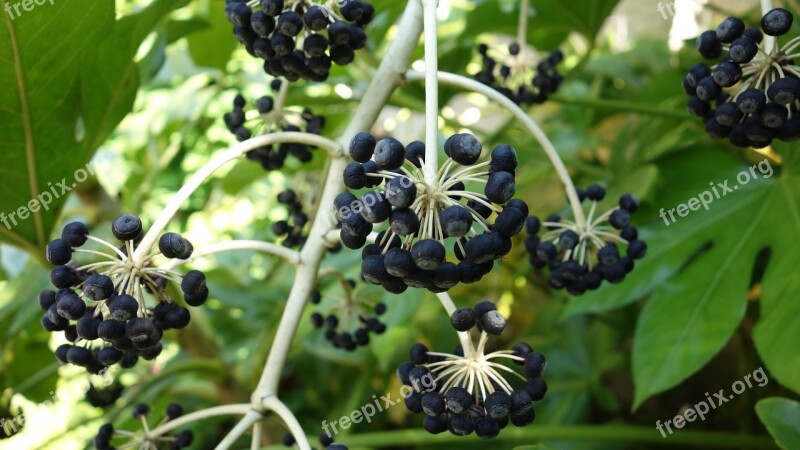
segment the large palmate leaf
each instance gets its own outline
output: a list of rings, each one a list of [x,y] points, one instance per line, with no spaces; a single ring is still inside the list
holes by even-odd
[[[139,13],[114,21],[114,3],[85,0],[62,0],[52,4],[46,3],[13,19],[6,15],[4,25],[0,31],[0,77],[7,87],[0,92],[0,120],[4,132],[0,147],[0,165],[5,176],[0,189],[0,221],[0,240],[38,254],[47,241],[59,211],[71,189],[88,174],[75,172],[89,161],[94,152],[132,107],[138,86],[138,69],[133,59],[141,43],[165,14],[187,1],[156,1]]]
[[[710,189],[711,182],[721,195],[723,189],[716,184],[727,180],[732,191],[709,204],[709,209],[700,208],[668,225],[660,219],[646,227],[642,234],[649,244],[650,252],[622,285],[605,287],[590,295],[571,300],[565,313],[566,317],[581,313],[607,311],[651,294],[637,323],[632,360],[636,385],[635,408],[651,395],[675,386],[705,365],[726,343],[744,315],[748,290],[757,254],[768,247],[772,256],[764,274],[761,304],[762,317],[755,330],[756,345],[769,370],[779,382],[795,390],[800,390],[796,375],[800,361],[787,350],[800,344],[798,304],[792,298],[798,291],[798,282],[784,275],[795,265],[800,246],[794,238],[800,230],[797,198],[800,193],[795,160],[786,160],[780,170],[763,162],[751,171],[752,164],[746,165],[725,154],[689,152],[667,160],[662,166],[664,188],[655,203],[667,210]],[[735,178],[742,173],[748,173],[749,182],[739,185]]]
[[[778,397],[773,397],[760,400],[755,407],[759,419],[763,422],[770,434],[781,449],[787,450],[800,448],[800,402]]]

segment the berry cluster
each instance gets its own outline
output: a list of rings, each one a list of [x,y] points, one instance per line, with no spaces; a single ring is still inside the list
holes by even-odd
[[[56,266],[51,272],[51,281],[56,290],[45,290],[39,294],[39,305],[46,312],[40,321],[46,331],[63,331],[69,343],[59,346],[54,353],[59,361],[83,367],[90,373],[99,374],[104,368],[117,364],[124,368],[134,367],[139,357],[150,361],[162,352],[161,339],[165,330],[182,328],[188,325],[190,318],[189,310],[173,302],[166,292],[167,283],[171,281],[181,286],[186,304],[200,307],[209,296],[204,274],[196,270],[189,271],[185,275],[155,266],[152,261],[159,255],[170,259],[189,259],[193,250],[192,244],[178,233],[166,233],[159,239],[159,249],[138,262],[131,257],[138,241],[142,238],[142,221],[134,215],[123,214],[112,222],[112,232],[123,244],[120,248],[90,234],[84,223],[74,222],[63,227],[62,237],[51,241],[46,248],[47,260]],[[73,254],[82,254],[101,259],[96,262],[81,264],[72,261]],[[145,305],[145,291],[156,299],[156,305],[151,309]],[[83,248],[87,242],[97,243],[107,252]]]
[[[372,4],[356,0],[327,1],[317,5],[311,0],[260,0],[260,8],[253,12],[251,4],[258,2],[242,0],[226,0],[226,17],[234,26],[233,33],[251,55],[264,59],[264,69],[266,73],[292,81],[302,78],[313,81],[327,81],[332,64],[346,65],[354,61],[355,51],[366,46],[367,36],[363,28],[371,22],[375,14]],[[302,49],[295,48],[302,40]]]
[[[385,304],[371,301],[368,297],[355,292],[356,280],[339,278],[344,292],[343,298],[337,298],[323,310],[312,313],[311,320],[315,328],[325,328],[325,337],[334,347],[353,352],[358,346],[366,346],[369,342],[369,333],[382,334],[386,329],[386,325],[377,318],[384,314],[387,308]],[[311,303],[319,305],[322,300],[320,291],[314,291],[310,299]]]
[[[604,280],[614,283],[620,283],[634,267],[634,260],[644,257],[647,249],[646,243],[638,239],[637,229],[631,226],[631,216],[638,208],[638,202],[630,193],[620,197],[619,206],[595,217],[598,204],[605,196],[605,189],[598,185],[591,185],[585,191],[577,190],[581,201],[588,199],[592,202],[585,225],[579,224],[554,215],[543,222],[535,216],[529,217],[526,222],[527,235],[525,242],[526,249],[530,255],[530,262],[536,269],[549,268],[548,284],[555,289],[565,288],[571,295],[580,295],[589,290],[597,289]],[[621,256],[621,245],[626,246],[625,252],[626,256]],[[543,227],[545,229],[542,235],[538,236]]]
[[[382,285],[388,292],[401,293],[408,287],[426,288],[435,292],[444,292],[460,282],[469,283],[478,281],[492,269],[494,261],[508,254],[512,246],[511,238],[520,231],[528,214],[528,207],[522,200],[514,199],[517,158],[515,150],[507,145],[499,145],[492,150],[489,161],[477,163],[483,150],[479,141],[471,134],[456,134],[445,140],[444,149],[448,157],[432,181],[426,179],[421,168],[424,161],[425,145],[417,140],[404,147],[398,140],[388,137],[378,141],[369,133],[358,133],[349,145],[350,154],[354,160],[344,171],[344,184],[351,189],[374,188],[386,182],[383,190],[370,190],[358,198],[350,192],[341,193],[335,200],[335,213],[341,225],[340,235],[343,244],[352,250],[364,246],[375,225],[388,221],[388,229],[379,233],[374,243],[366,246],[362,252],[362,276],[369,283]],[[445,241],[452,238],[457,263],[446,261]],[[469,191],[466,184],[483,186],[483,193]],[[494,222],[488,220],[496,212]]]
[[[304,231],[308,222],[308,217],[303,211],[303,206],[297,193],[290,189],[280,193],[277,198],[279,203],[287,207],[289,215],[287,219],[275,222],[272,226],[272,230],[276,235],[284,237],[282,245],[290,248],[295,247],[302,247],[306,240],[307,236]]]
[[[563,80],[562,75],[556,70],[556,66],[563,60],[563,52],[557,50],[535,65],[531,63],[528,52],[516,42],[512,42],[508,47],[498,48],[491,48],[486,44],[479,44],[477,49],[482,61],[482,69],[474,75],[475,79],[493,88],[502,93],[517,104],[540,104],[545,102],[550,94],[555,93]]]
[[[714,59],[726,52],[720,63],[710,67],[700,62],[691,67],[683,82],[684,91],[691,97],[688,103],[688,112],[703,119],[708,134],[715,138],[727,138],[734,146],[762,148],[768,146],[774,138],[787,142],[800,139],[800,69],[793,59],[800,56],[800,37],[793,38],[780,47],[777,37],[782,36],[790,30],[793,20],[792,13],[777,7],[766,13],[761,19],[761,28],[746,28],[743,21],[734,17],[727,18],[714,30],[705,31],[697,39],[697,51],[707,59]]]
[[[150,412],[150,407],[144,403],[136,405],[133,409],[133,416],[135,420],[140,420],[143,426],[143,431],[135,432],[123,430],[118,430],[110,423],[106,423],[99,428],[98,434],[94,438],[93,443],[95,450],[114,450],[117,448],[111,445],[111,440],[129,440],[119,448],[135,447],[154,450],[175,450],[190,447],[194,439],[193,434],[190,430],[184,430],[173,436],[150,436],[151,429],[148,425],[147,416]],[[165,416],[157,425],[162,425],[183,415],[183,408],[178,404],[172,403],[167,406]]]
[[[233,110],[224,115],[224,121],[228,129],[240,142],[251,138],[254,133],[268,134],[275,132],[305,132],[315,134],[320,134],[325,124],[325,117],[315,115],[308,107],[301,112],[286,110],[276,106],[272,96],[262,96],[255,103],[258,114],[247,120],[245,108],[248,102],[240,93],[233,100]],[[276,146],[271,145],[263,146],[247,152],[247,158],[260,164],[266,170],[277,170],[282,168],[288,155],[292,155],[302,162],[309,162],[314,156],[306,144],[292,143],[283,143]],[[256,120],[259,128],[252,131],[244,126],[248,120]],[[280,81],[274,79],[273,88],[279,88]]]
[[[101,387],[97,387],[93,384],[90,385],[86,393],[86,399],[89,404],[96,407],[104,408],[113,404],[120,398],[124,389],[123,385],[117,382],[113,382],[110,386]]]
[[[413,413],[425,413],[423,428],[434,435],[448,430],[455,435],[464,436],[474,432],[481,438],[494,438],[510,422],[518,428],[532,423],[536,416],[531,402],[541,400],[548,389],[541,377],[546,367],[545,357],[525,343],[518,343],[509,350],[502,350],[486,353],[486,345],[490,336],[499,336],[505,329],[506,321],[491,301],[481,301],[473,308],[458,308],[451,316],[451,324],[455,330],[466,335],[467,347],[458,346],[453,354],[432,352],[423,344],[415,344],[409,351],[410,362],[403,363],[396,371],[403,384],[414,388],[405,398],[406,407]],[[510,360],[523,367],[525,377],[497,360]],[[525,383],[523,387],[515,390],[511,383],[503,377],[507,374],[516,377]],[[473,327],[481,331],[477,346],[473,346],[469,332]]]
[[[331,450],[348,450],[348,447],[343,444],[335,443],[332,437],[327,433],[322,433],[319,438],[319,440],[324,449]],[[288,431],[284,436],[282,440],[282,444],[287,447],[291,447],[295,445],[296,441],[293,435]]]

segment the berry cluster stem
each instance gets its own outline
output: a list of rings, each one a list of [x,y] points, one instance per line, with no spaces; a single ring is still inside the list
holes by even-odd
[[[470,339],[469,332],[457,332],[458,337],[464,353],[465,357],[471,357],[474,350],[472,343]],[[456,309],[456,307],[451,297],[446,291],[442,293],[437,293],[437,297],[447,313],[450,317]]]
[[[482,94],[503,106],[517,118],[528,130],[540,144],[554,167],[565,188],[575,219],[575,223],[581,228],[586,227],[586,221],[576,189],[567,169],[554,146],[547,136],[537,123],[516,104],[498,91],[475,80],[455,74],[439,71],[436,75],[439,82]],[[427,78],[429,74],[425,74],[415,71],[409,71],[406,75],[406,79],[410,81],[419,81]]]
[[[775,48],[777,40],[774,36],[765,35],[765,51],[767,54],[771,54]],[[773,0],[760,0],[761,10],[763,15],[775,8],[774,7]]]
[[[324,137],[309,133],[295,132],[283,132],[258,136],[239,143],[213,158],[190,177],[177,193],[170,200],[156,219],[132,255],[133,262],[139,267],[145,259],[161,233],[182,204],[186,201],[197,188],[217,170],[230,162],[240,158],[248,151],[264,146],[283,143],[300,143],[325,149],[338,160],[343,160],[343,147],[338,143]]]
[[[148,436],[152,438],[158,437],[166,434],[180,427],[190,423],[211,417],[230,415],[245,415],[252,410],[250,404],[231,404],[213,407],[186,414],[165,423],[149,431]]]
[[[517,43],[520,47],[520,52],[518,56],[519,60],[524,60],[527,47],[526,43],[527,39],[527,27],[529,8],[530,0],[521,0],[517,37]]]
[[[163,265],[163,268],[168,270],[193,261],[199,258],[218,253],[239,250],[251,250],[283,258],[287,262],[295,266],[300,263],[300,256],[299,252],[282,246],[267,242],[252,240],[231,240],[233,241],[222,242],[211,244],[202,248],[195,250],[190,258],[185,260],[174,259]]]
[[[436,13],[438,0],[421,0],[424,6],[424,38],[425,80],[426,127],[424,172],[426,184],[433,187],[435,183],[438,166],[438,122],[439,112],[437,72],[438,68],[437,18]]]

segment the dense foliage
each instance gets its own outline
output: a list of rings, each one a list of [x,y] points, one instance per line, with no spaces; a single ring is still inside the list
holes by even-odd
[[[432,116],[421,3],[394,1],[56,0],[8,9],[0,34],[0,103],[2,184],[0,188],[0,441],[9,448],[119,448],[143,429],[167,448],[214,448],[228,436],[230,448],[306,448],[423,448],[769,448],[800,449],[800,283],[794,273],[800,260],[799,99],[796,2],[750,2],[739,12],[708,4],[700,30],[678,50],[670,50],[661,6],[615,0],[441,1],[437,12],[438,114]],[[620,23],[637,21],[632,9],[656,22],[651,36],[627,36]]]

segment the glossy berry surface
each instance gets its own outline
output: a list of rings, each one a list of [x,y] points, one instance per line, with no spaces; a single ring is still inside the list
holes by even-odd
[[[122,248],[91,235],[85,224],[74,222],[64,226],[61,239],[53,240],[47,247],[48,259],[59,264],[51,271],[51,282],[58,290],[43,290],[39,297],[39,305],[45,313],[40,320],[43,328],[49,332],[63,331],[69,343],[58,346],[55,357],[61,362],[84,367],[89,373],[98,374],[115,365],[125,368],[133,367],[140,359],[153,360],[163,351],[161,340],[165,330],[186,327],[190,319],[189,310],[172,301],[166,290],[169,280],[181,286],[186,303],[194,307],[204,303],[209,294],[203,273],[197,270],[189,271],[185,275],[157,266],[156,261],[190,258],[193,249],[192,244],[178,233],[166,233],[159,239],[158,250],[142,260],[140,269],[133,270],[134,264],[132,257],[144,230],[140,218],[130,214],[123,214],[112,222],[111,233],[123,242]],[[90,257],[95,261],[84,263],[72,260],[73,256]],[[84,251],[91,244],[99,244],[99,249]]]
[[[423,428],[433,435],[448,430],[459,437],[474,433],[481,438],[490,439],[495,437],[510,423],[517,427],[528,426],[535,418],[532,402],[542,399],[547,390],[545,382],[541,378],[546,368],[546,361],[541,353],[535,352],[526,343],[518,343],[510,350],[487,351],[487,343],[492,335],[498,336],[503,333],[506,321],[492,302],[482,301],[473,308],[457,308],[451,316],[451,322],[457,332],[466,334],[460,342],[468,344],[454,354],[430,351],[425,345],[417,343],[409,351],[410,362],[405,363],[396,370],[401,382],[410,388],[404,404],[411,413],[424,414]],[[477,345],[473,344],[471,332],[474,326],[479,333]],[[518,372],[521,365],[523,374]]]
[[[350,192],[341,193],[334,202],[334,212],[341,227],[340,235],[342,243],[349,248],[357,249],[365,246],[370,233],[379,230],[374,243],[367,245],[362,253],[361,275],[369,283],[383,286],[388,292],[401,293],[409,287],[424,288],[434,292],[444,292],[459,283],[470,283],[478,281],[491,270],[495,261],[511,251],[511,238],[522,230],[529,207],[521,200],[513,198],[516,191],[515,173],[518,162],[515,149],[508,145],[499,145],[486,155],[479,141],[472,134],[462,133],[448,137],[444,145],[444,152],[448,157],[433,183],[426,179],[420,166],[425,154],[424,143],[413,142],[405,146],[393,138],[376,139],[367,133],[359,133],[351,140],[349,153],[356,161],[346,167],[342,176],[344,184],[352,190],[368,189],[359,197]]]
[[[323,2],[283,0],[262,0],[259,5],[241,0],[227,0],[225,10],[226,19],[234,26],[233,34],[251,55],[264,60],[264,71],[271,76],[284,78],[290,81],[302,79],[313,81],[327,81],[333,64],[348,65],[354,60],[356,51],[366,46],[367,36],[364,29],[373,19],[375,11],[370,3],[357,0],[343,0],[335,2]]]
[[[639,203],[633,195],[625,194],[619,197],[618,206],[600,214],[597,209],[606,195],[605,189],[598,185],[591,185],[585,191],[585,196],[591,203],[585,225],[558,217],[543,221],[534,216],[527,217],[525,246],[532,266],[538,270],[548,270],[547,280],[550,287],[556,289],[564,289],[572,295],[578,295],[599,288],[603,281],[619,283],[634,269],[634,260],[644,258],[647,248],[646,244],[638,238],[637,229],[631,226],[631,215],[639,209]]]
[[[775,8],[763,15],[759,28],[747,28],[743,21],[735,17],[726,18],[716,29],[703,32],[696,40],[696,47],[701,56],[710,60],[724,58],[718,64],[710,66],[699,62],[692,66],[683,81],[683,89],[690,98],[687,104],[688,111],[702,121],[708,135],[717,139],[727,139],[733,146],[760,148],[768,147],[774,140],[789,142],[800,139],[800,80],[800,69],[789,54],[796,45],[796,40],[781,42],[781,37],[789,33],[794,17],[787,9]]]

